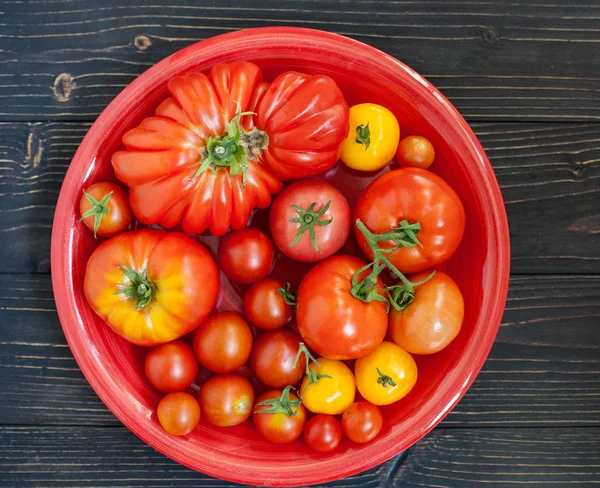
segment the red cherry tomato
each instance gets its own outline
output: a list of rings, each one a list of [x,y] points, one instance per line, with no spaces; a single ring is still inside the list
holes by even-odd
[[[269,409],[272,405],[258,405],[263,402],[269,402],[281,406],[280,400],[285,393],[286,390],[269,390],[263,393],[257,400],[253,415],[253,421],[259,433],[267,440],[273,443],[279,444],[283,444],[291,442],[296,439],[302,434],[305,421],[306,421],[306,410],[302,404],[292,406],[276,413],[261,413],[265,410]],[[299,398],[288,390],[288,399],[292,402],[297,402]]]
[[[194,397],[187,393],[183,392],[174,392],[163,397],[159,403],[157,410],[157,416],[162,427],[170,434],[179,436],[188,434],[194,430],[198,424],[201,416],[201,411],[198,403]]]
[[[199,393],[199,403],[205,418],[213,425],[224,427],[237,425],[243,422],[251,415],[254,402],[254,392],[251,383],[245,378],[236,374],[220,374],[209,378],[202,386]]]
[[[247,291],[244,296],[244,310],[247,317],[256,327],[269,330],[284,327],[291,319],[293,315],[293,307],[287,303],[284,296],[287,292],[290,299],[293,298],[286,290],[283,282],[271,278],[267,278],[253,284]]]
[[[267,332],[259,336],[254,345],[250,358],[250,365],[259,381],[272,388],[280,388],[297,383],[303,377],[305,370],[305,360],[302,355],[294,368],[294,363],[301,340],[299,336],[290,330],[283,329]]]
[[[433,146],[429,140],[421,136],[408,136],[400,141],[397,149],[396,156],[400,165],[406,167],[416,167],[426,169],[430,167],[435,158],[435,151]]]
[[[307,273],[300,286],[297,299],[297,313],[296,318],[299,332],[307,345],[319,355],[331,359],[345,360],[358,358],[372,352],[383,340],[387,331],[388,317],[385,304],[379,301],[364,302],[351,295],[352,277],[365,263],[356,257],[344,255],[336,255],[318,264]],[[379,288],[383,287],[382,282],[378,279]],[[358,277],[363,278],[367,271]]]
[[[270,227],[274,242],[281,251],[292,259],[303,262],[315,262],[331,256],[343,246],[349,234],[351,226],[349,204],[341,192],[331,185],[323,181],[315,180],[304,180],[292,184],[283,190],[281,194],[276,197],[270,211]]]
[[[129,204],[126,192],[117,184],[110,182],[101,182],[93,185],[83,192],[80,202],[80,214],[84,223],[90,230],[94,231],[94,235],[107,236],[111,236],[121,232],[127,229],[132,219],[132,213]]]
[[[340,444],[342,437],[342,430],[339,422],[334,416],[325,414],[318,414],[311,418],[306,424],[304,428],[304,438],[308,446],[312,449],[321,452],[326,452],[334,450]]]
[[[249,358],[252,347],[252,333],[247,323],[239,314],[232,312],[221,312],[213,315],[201,324],[194,335],[193,342],[194,351],[198,359],[203,366],[214,372],[221,373],[231,372],[242,366]]]
[[[159,390],[165,392],[171,392],[182,391],[188,388],[192,383],[196,377],[198,372],[198,363],[193,351],[187,344],[179,341],[175,341],[157,347],[148,354],[145,361],[145,372],[148,379],[153,386]]]
[[[380,433],[383,423],[383,417],[379,408],[371,403],[364,401],[358,401],[351,406],[342,414],[342,429],[345,435],[351,440],[357,443],[365,443],[374,439]]]
[[[255,228],[248,227],[238,231],[233,231],[224,236],[220,243],[217,255],[217,260],[220,267],[230,280],[240,284],[249,284],[266,277],[271,269],[274,253],[273,244],[266,234]]]
[[[368,186],[361,195],[355,208],[355,220],[360,219],[369,231],[375,234],[388,233],[401,227],[401,222],[406,220],[408,224],[420,224],[420,228],[415,235],[421,244],[413,247],[402,247],[385,255],[402,273],[413,273],[433,267],[447,260],[457,249],[462,239],[465,226],[465,214],[463,206],[458,196],[451,187],[438,176],[426,170],[418,168],[402,168],[381,175]],[[373,253],[364,236],[355,225],[355,230],[358,242],[365,254],[372,260]],[[379,241],[379,246],[383,249],[393,249],[398,241]]]

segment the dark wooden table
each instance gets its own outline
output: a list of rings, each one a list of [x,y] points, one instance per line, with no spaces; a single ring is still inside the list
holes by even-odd
[[[232,30],[263,25],[297,25],[339,32],[380,48],[415,68],[444,92],[470,122],[492,161],[505,199],[512,237],[512,280],[503,323],[487,363],[464,399],[431,434],[401,455],[372,470],[330,486],[525,487],[600,486],[600,0],[457,1],[365,0],[154,1],[2,0],[0,8],[0,486],[8,488],[77,487],[164,487],[231,486],[179,466],[138,440],[106,408],[85,381],[66,344],[55,309],[50,280],[49,244],[54,207],[68,163],[93,120],[121,89],[158,60],[198,40]]]

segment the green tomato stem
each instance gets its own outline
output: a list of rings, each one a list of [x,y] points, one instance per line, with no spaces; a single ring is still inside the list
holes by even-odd
[[[125,265],[121,264],[120,267],[122,271],[130,281],[130,285],[114,293],[127,295],[127,298],[136,302],[136,309],[141,310],[152,301],[154,292],[154,286],[147,276],[147,268],[140,273]]]
[[[330,199],[319,211],[315,211],[315,208],[318,202],[314,202],[306,209],[304,209],[298,205],[294,204],[291,207],[298,213],[298,217],[291,218],[288,222],[300,224],[299,230],[292,241],[287,247],[290,248],[297,244],[306,231],[308,231],[311,244],[316,251],[320,253],[317,245],[315,231],[315,226],[324,226],[329,225],[333,220],[333,216],[329,219],[321,219],[329,209],[331,203]]]
[[[289,385],[284,388],[280,397],[278,398],[273,398],[256,404],[254,412],[262,414],[270,414],[283,413],[289,417],[294,417],[298,412],[302,401],[301,399],[293,400],[290,397],[290,391],[293,387]],[[257,410],[255,409],[260,406],[266,406],[269,408]]]
[[[84,190],[83,189],[83,193],[85,197],[92,206],[89,210],[83,213],[80,220],[83,220],[89,217],[94,216],[94,225],[93,230],[95,239],[97,236],[97,232],[100,226],[102,219],[104,215],[110,212],[108,205],[113,192],[112,191],[105,195],[103,197],[100,201],[97,200]]]

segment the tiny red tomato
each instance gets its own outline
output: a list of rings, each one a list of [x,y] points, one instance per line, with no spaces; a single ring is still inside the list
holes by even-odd
[[[263,393],[258,399],[254,409],[253,418],[254,423],[259,433],[267,440],[273,443],[282,444],[291,442],[299,437],[302,433],[306,418],[306,411],[296,395],[289,392],[290,387],[283,390],[269,390]]]
[[[248,227],[238,231],[232,231],[223,237],[218,248],[217,261],[221,269],[233,283],[249,284],[266,277],[271,269],[274,256],[274,247],[268,236],[257,228]]]
[[[213,315],[202,323],[194,334],[193,347],[198,359],[203,366],[216,373],[227,373],[235,370],[243,365],[247,360],[252,350],[252,333],[246,321],[238,314],[234,312],[222,312]]]
[[[292,184],[283,190],[281,194],[276,197],[270,211],[270,229],[275,243],[282,252],[292,259],[303,262],[315,262],[326,258],[332,255],[342,247],[348,236],[351,228],[350,213],[350,207],[346,199],[339,190],[324,181],[316,180],[304,180]]]
[[[306,424],[304,428],[304,438],[308,446],[312,449],[321,452],[326,452],[334,450],[340,444],[342,437],[342,430],[339,422],[334,416],[325,414],[318,414],[311,418]]]
[[[193,351],[187,344],[179,341],[175,341],[157,347],[148,354],[145,361],[145,372],[148,379],[153,386],[159,390],[165,392],[171,392],[182,391],[188,388],[194,380],[198,372],[198,363]]]
[[[199,402],[206,419],[212,424],[218,426],[225,427],[237,425],[243,422],[251,415],[254,399],[254,392],[251,383],[245,378],[239,375],[230,373],[216,375],[208,379],[202,386],[199,393]]]
[[[201,416],[201,411],[198,403],[194,397],[187,393],[183,392],[174,392],[169,394],[162,398],[158,405],[157,414],[161,426],[170,434],[179,436],[188,434],[194,430],[198,424]]]
[[[400,141],[397,149],[396,156],[400,165],[406,167],[416,167],[426,169],[430,167],[435,158],[435,151],[433,146],[427,138],[420,136],[408,136]]]
[[[257,327],[268,330],[277,329],[285,326],[291,320],[293,313],[293,308],[290,304],[294,297],[289,292],[284,283],[278,280],[267,278],[253,284],[247,291],[244,296],[244,311],[249,320]]]
[[[358,401],[349,407],[342,415],[342,429],[345,435],[351,440],[357,443],[365,443],[374,439],[380,433],[383,423],[383,417],[381,411],[377,406],[365,401]]]
[[[282,388],[287,385],[292,385],[296,383],[302,378],[305,371],[305,360],[301,356],[294,367],[294,363],[301,340],[299,336],[290,330],[283,329],[267,332],[259,336],[254,345],[250,358],[250,365],[256,376],[261,382],[272,388]]]
[[[127,193],[117,184],[110,182],[101,182],[90,186],[87,190],[84,190],[80,202],[80,213],[82,220],[88,228],[94,232],[94,235],[107,236],[111,236],[126,230],[132,219],[132,213],[128,201]]]

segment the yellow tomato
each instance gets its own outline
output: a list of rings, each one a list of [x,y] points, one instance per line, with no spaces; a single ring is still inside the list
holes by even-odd
[[[315,373],[318,380],[315,384],[310,384],[310,379],[305,376],[300,390],[302,393],[303,404],[310,412],[335,415],[343,413],[354,401],[356,388],[354,376],[349,368],[342,361],[320,358],[318,360],[319,365],[313,363],[309,368]],[[330,376],[325,378],[323,375]]]
[[[356,360],[355,365],[355,373],[358,390],[365,399],[376,405],[386,405],[396,402],[408,394],[415,385],[417,378],[417,366],[411,355],[403,349],[392,342],[384,341],[377,349],[365,356]]]
[[[369,103],[352,106],[349,111],[349,132],[347,138],[341,143],[341,159],[349,167],[356,170],[367,171],[379,170],[392,160],[396,152],[400,137],[400,128],[397,120],[393,113],[383,106]]]

